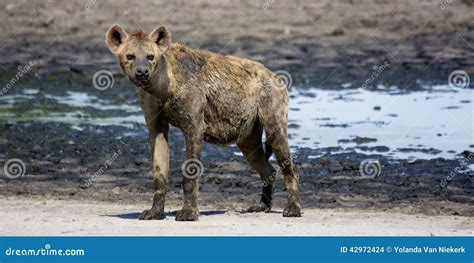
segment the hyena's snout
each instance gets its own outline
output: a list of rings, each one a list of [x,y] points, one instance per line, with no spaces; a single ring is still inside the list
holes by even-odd
[[[138,66],[135,71],[135,78],[138,80],[144,81],[148,81],[150,76],[150,71],[148,67],[146,66]]]

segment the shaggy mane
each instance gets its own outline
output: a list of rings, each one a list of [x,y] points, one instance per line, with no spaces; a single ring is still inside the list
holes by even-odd
[[[141,30],[137,30],[137,31],[132,32],[130,35],[131,38],[142,39],[146,39],[148,36],[148,34],[147,34]]]

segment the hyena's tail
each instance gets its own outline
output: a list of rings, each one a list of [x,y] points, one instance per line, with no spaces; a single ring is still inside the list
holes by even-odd
[[[268,140],[266,140],[264,144],[265,159],[268,161],[271,156],[273,152],[273,150]]]

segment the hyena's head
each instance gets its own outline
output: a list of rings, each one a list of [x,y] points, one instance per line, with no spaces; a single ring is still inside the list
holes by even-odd
[[[120,65],[123,71],[134,84],[138,86],[143,86],[148,82],[157,69],[160,58],[169,48],[171,43],[171,33],[164,27],[159,27],[153,31],[148,35],[141,31],[134,32],[129,35],[123,28],[116,24],[115,23],[108,31],[106,35],[106,42],[109,50],[117,56]]]

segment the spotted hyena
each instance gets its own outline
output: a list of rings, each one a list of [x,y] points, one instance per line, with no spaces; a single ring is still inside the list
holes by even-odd
[[[182,130],[186,143],[185,162],[199,160],[203,141],[223,145],[235,142],[248,161],[261,177],[264,184],[260,202],[250,207],[248,212],[269,212],[272,205],[273,188],[276,171],[268,160],[274,152],[285,182],[288,193],[288,202],[282,215],[288,217],[301,217],[298,186],[299,179],[292,161],[287,135],[288,107],[288,92],[281,80],[262,64],[243,58],[194,49],[171,42],[171,35],[167,28],[159,27],[149,34],[139,31],[128,34],[120,25],[113,25],[106,34],[106,43],[111,52],[115,54],[123,71],[134,84],[139,87],[140,101],[146,120],[151,148],[152,168],[155,185],[153,204],[151,209],[143,211],[139,219],[164,219],[165,195],[168,187],[169,159],[168,136],[169,124]],[[175,216],[178,221],[198,221],[198,177],[184,175],[183,180],[184,206]],[[265,130],[266,142],[262,144],[262,134]]]

